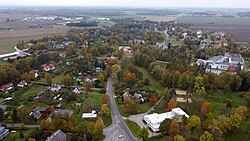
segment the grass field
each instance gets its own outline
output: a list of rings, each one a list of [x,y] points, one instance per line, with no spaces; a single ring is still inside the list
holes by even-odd
[[[250,26],[250,18],[231,18],[215,17],[193,17],[189,16],[191,17],[179,17],[175,20],[178,22],[183,23],[200,24],[204,24],[213,23],[216,25],[227,25],[244,26]]]
[[[129,120],[125,120],[125,122],[132,133],[135,137],[138,137],[138,132],[140,128],[136,123]]]
[[[15,51],[14,46],[16,46],[16,44],[20,41],[25,40],[23,41],[27,41],[31,39],[34,39],[34,37],[23,37],[19,38],[19,37],[17,38],[1,39],[0,40],[0,54],[7,53],[9,53]]]

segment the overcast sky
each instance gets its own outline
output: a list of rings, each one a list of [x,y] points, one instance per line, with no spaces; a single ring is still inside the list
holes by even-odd
[[[113,6],[132,7],[215,7],[236,8],[250,8],[250,0],[1,0],[0,5],[5,6]]]

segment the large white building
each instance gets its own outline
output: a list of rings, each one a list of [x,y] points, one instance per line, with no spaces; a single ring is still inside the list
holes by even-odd
[[[159,114],[155,113],[147,115],[144,116],[144,120],[150,128],[151,128],[153,132],[157,132],[161,130],[159,128],[161,123],[166,119],[171,119],[176,118],[177,121],[181,121],[182,120],[182,116],[186,116],[184,117],[189,118],[189,114],[188,116],[182,109],[178,107],[179,108],[173,108],[172,111],[164,113]]]
[[[241,56],[241,54],[227,53],[226,52],[224,56],[222,55],[215,56],[207,60],[199,59],[197,60],[196,64],[199,65],[204,65],[206,73],[215,73],[219,75],[220,74],[224,71],[229,71],[233,74],[236,74],[237,68],[238,67],[240,67],[240,70],[244,70],[245,65],[244,64],[244,60]],[[238,66],[239,65],[241,66]]]

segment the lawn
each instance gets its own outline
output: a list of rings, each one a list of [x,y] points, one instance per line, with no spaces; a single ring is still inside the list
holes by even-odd
[[[4,39],[0,39],[0,54],[7,53],[9,53],[15,51],[14,47],[14,45],[15,47],[18,42],[23,40],[25,41],[35,38],[33,37],[25,37],[21,38],[14,38]]]
[[[155,90],[158,94],[163,95],[164,89],[159,83],[158,81],[154,80],[150,73],[145,69],[146,68],[136,66],[134,67],[138,69],[138,70],[142,71],[143,75],[144,80],[145,79],[149,79],[150,81],[150,82],[149,86],[145,86],[143,87],[149,90]]]
[[[167,65],[166,63],[157,62],[160,66],[161,68],[165,69]]]
[[[136,123],[129,120],[125,120],[125,122],[132,133],[135,137],[138,137],[138,132],[140,129],[140,128]]]

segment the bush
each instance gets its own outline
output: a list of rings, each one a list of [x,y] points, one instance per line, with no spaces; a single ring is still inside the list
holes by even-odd
[[[149,79],[145,79],[144,81],[144,85],[149,85],[150,84],[150,80]]]
[[[232,107],[232,101],[229,99],[227,99],[223,101],[224,105],[225,103],[227,107]]]

